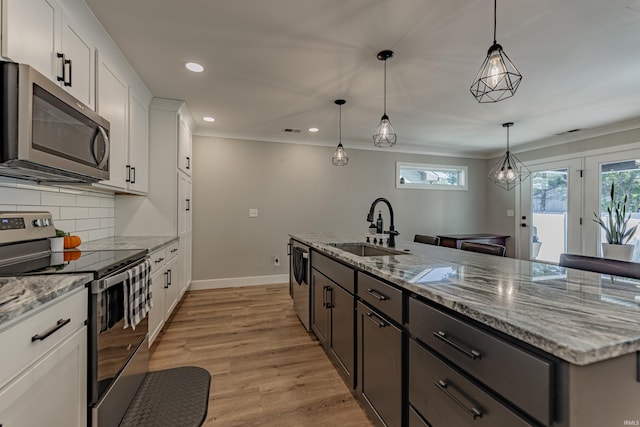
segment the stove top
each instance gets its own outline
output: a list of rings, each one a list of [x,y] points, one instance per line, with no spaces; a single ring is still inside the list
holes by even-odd
[[[146,256],[147,250],[107,250],[91,251],[69,250],[62,252],[50,252],[37,255],[32,258],[22,260],[0,266],[0,276],[18,276],[27,275],[52,274],[93,273],[95,278],[100,278],[118,270],[131,263]]]

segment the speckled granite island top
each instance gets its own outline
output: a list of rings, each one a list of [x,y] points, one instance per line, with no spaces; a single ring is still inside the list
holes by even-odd
[[[151,253],[179,239],[177,236],[115,236],[87,242],[82,244],[79,248],[81,250],[116,250],[139,249],[148,249],[149,253]]]
[[[576,365],[585,365],[605,360],[640,350],[640,281],[587,272],[546,264],[499,257],[415,243],[397,242],[395,250],[408,250],[408,254],[370,257],[360,257],[330,246],[329,243],[363,242],[363,234],[353,235],[322,233],[303,233],[290,236],[317,250],[432,301],[442,305]]]
[[[0,277],[0,329],[13,320],[30,311],[62,295],[80,287],[82,287],[93,279],[93,274],[67,274],[63,275],[48,275],[16,277]]]

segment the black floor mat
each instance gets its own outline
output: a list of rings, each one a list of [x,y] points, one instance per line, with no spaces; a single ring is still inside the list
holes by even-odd
[[[211,376],[205,369],[189,366],[151,372],[147,374],[121,422],[120,427],[146,427],[179,426],[184,427],[201,426],[207,414]]]

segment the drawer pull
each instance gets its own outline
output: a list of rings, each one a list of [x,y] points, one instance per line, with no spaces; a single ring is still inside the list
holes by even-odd
[[[367,312],[366,315],[370,320],[380,328],[384,328],[388,326],[388,323],[387,323],[383,321],[377,316],[376,316],[371,312]]]
[[[174,253],[178,251],[178,250],[179,249],[175,248],[171,250],[170,253]]]
[[[472,416],[474,420],[477,418],[481,418],[483,414],[480,410],[475,407],[469,408],[459,399],[456,397],[448,390],[449,384],[442,380],[437,380],[439,381],[434,382],[434,385],[443,392],[457,404]]]
[[[55,325],[41,334],[37,334],[32,337],[30,341],[34,342],[38,340],[44,340],[63,327],[69,323],[70,323],[71,319],[72,318],[67,318],[69,319],[59,319]]]
[[[452,338],[447,336],[445,332],[441,331],[434,331],[433,334],[435,337],[443,341],[449,345],[467,356],[473,360],[480,359],[482,355],[476,350],[472,349],[468,349],[461,345],[455,342]]]
[[[379,292],[374,289],[368,288],[367,291],[369,293],[378,299],[379,301],[383,301],[388,300],[388,297]]]
[[[164,259],[163,257],[156,259],[155,262],[156,263],[162,262]]]

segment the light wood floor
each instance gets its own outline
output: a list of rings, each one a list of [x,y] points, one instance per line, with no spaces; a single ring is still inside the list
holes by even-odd
[[[212,377],[206,426],[372,426],[365,413],[335,370],[315,337],[305,331],[295,314],[288,292],[286,284],[188,292],[150,351],[150,371],[188,365],[199,366],[208,370]]]

